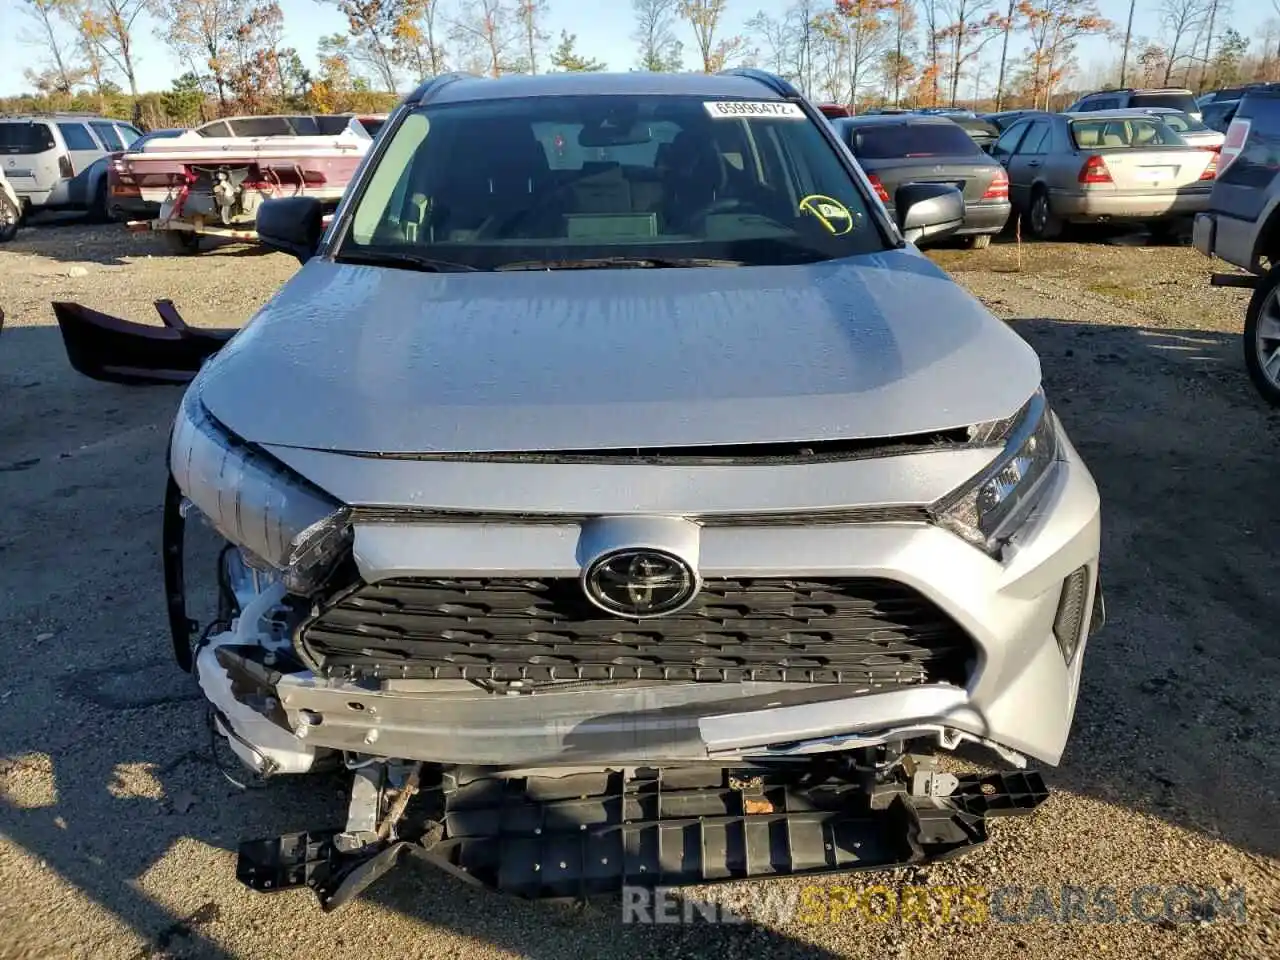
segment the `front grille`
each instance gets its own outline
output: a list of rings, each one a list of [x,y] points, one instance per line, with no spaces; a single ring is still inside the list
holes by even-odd
[[[972,642],[960,627],[916,591],[898,583],[876,579],[709,579],[693,604],[670,616],[640,621],[611,617],[588,603],[576,579],[439,579],[411,578],[357,586],[340,593],[298,629],[297,642],[326,675],[353,678],[463,679],[496,681],[645,680],[721,682],[762,681],[854,684],[879,687],[935,682],[964,683],[974,652]]]

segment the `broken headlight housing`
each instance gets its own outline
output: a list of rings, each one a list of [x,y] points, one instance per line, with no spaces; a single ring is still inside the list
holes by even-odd
[[[1004,450],[994,462],[958,490],[934,506],[933,512],[938,523],[993,556],[998,556],[1004,544],[1024,521],[1044,488],[1058,454],[1057,421],[1049,408],[1043,390],[1038,390],[1014,417],[976,427],[973,438],[976,443],[1004,441]]]
[[[305,596],[318,587],[339,559],[349,550],[352,538],[347,507],[257,447],[231,434],[208,413],[200,399],[198,387],[191,387],[184,398],[170,440],[170,469],[180,490],[218,532],[238,547],[250,565],[279,575],[288,591]]]

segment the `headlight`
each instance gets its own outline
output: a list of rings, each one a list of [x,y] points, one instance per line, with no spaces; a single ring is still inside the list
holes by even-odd
[[[933,510],[939,523],[990,554],[998,555],[1002,545],[1024,520],[1042,489],[1057,455],[1057,438],[1054,418],[1048,408],[1043,391],[1039,390],[1017,414],[1008,420],[989,425],[981,431],[992,440],[1005,439],[1005,449],[997,460],[971,481],[936,505]]]
[[[229,433],[207,413],[194,386],[185,396],[170,441],[170,467],[178,487],[220,534],[243,550],[249,563],[279,573],[289,591],[304,595],[316,587],[351,543],[348,508],[271,457]]]

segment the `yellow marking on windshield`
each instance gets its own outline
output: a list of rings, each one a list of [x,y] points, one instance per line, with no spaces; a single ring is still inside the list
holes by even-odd
[[[854,230],[855,220],[853,215],[846,206],[829,196],[818,194],[812,194],[803,198],[799,204],[800,212],[812,215],[834,236],[842,236]],[[843,222],[843,229],[837,227],[837,222]]]

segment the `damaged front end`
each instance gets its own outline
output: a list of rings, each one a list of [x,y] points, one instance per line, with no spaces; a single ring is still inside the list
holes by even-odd
[[[246,768],[262,778],[346,767],[354,779],[345,825],[241,844],[236,877],[262,893],[305,886],[315,890],[325,910],[337,910],[409,853],[468,883],[523,897],[587,897],[624,889],[893,868],[950,858],[987,841],[987,818],[1030,813],[1048,797],[1045,782],[1035,770],[963,776],[941,771],[936,756],[909,752],[921,739],[851,738],[841,749],[814,753],[730,751],[731,756],[669,762],[537,766],[502,766],[432,761],[420,751],[407,751],[400,720],[415,707],[409,696],[395,710],[396,684],[328,681],[312,673],[298,656],[291,638],[305,612],[279,580],[257,580],[233,549],[221,558],[229,619],[222,631],[195,640],[194,668],[218,732]],[[433,708],[448,714],[450,694],[460,705],[452,719],[460,731],[468,725],[468,706],[483,710],[484,700],[458,686],[440,694]],[[490,713],[517,699],[534,708],[539,693],[486,695]],[[348,750],[346,714],[363,732],[357,746]],[[627,718],[640,727],[664,711]],[[308,695],[323,693],[333,710]],[[165,557],[182,553],[175,543]]]
[[[164,525],[165,580],[175,656],[196,677],[209,705],[214,730],[247,770],[262,778],[346,768],[354,778],[346,824],[242,844],[236,876],[255,891],[313,887],[327,910],[338,908],[410,852],[470,883],[525,897],[584,897],[623,889],[899,867],[952,856],[986,842],[988,817],[1032,812],[1047,796],[1044,780],[1035,771],[963,776],[942,772],[931,751],[977,741],[1021,767],[1026,760],[976,734],[963,687],[974,653],[961,634],[931,620],[905,590],[878,595],[882,608],[916,609],[916,642],[848,641],[848,651],[829,653],[829,679],[793,652],[790,665],[767,645],[742,649],[743,662],[677,661],[689,643],[645,644],[637,623],[578,611],[572,623],[549,611],[573,599],[531,596],[550,581],[447,578],[364,585],[353,561],[352,512],[255,445],[233,436],[209,415],[193,387],[175,426]],[[198,518],[228,542],[217,554],[218,614],[201,624],[187,611],[187,575],[184,559],[189,522]],[[748,583],[704,581],[709,603],[761,602]],[[797,602],[841,610],[834,588],[789,581]],[[684,629],[675,615],[660,622],[669,634]]]

